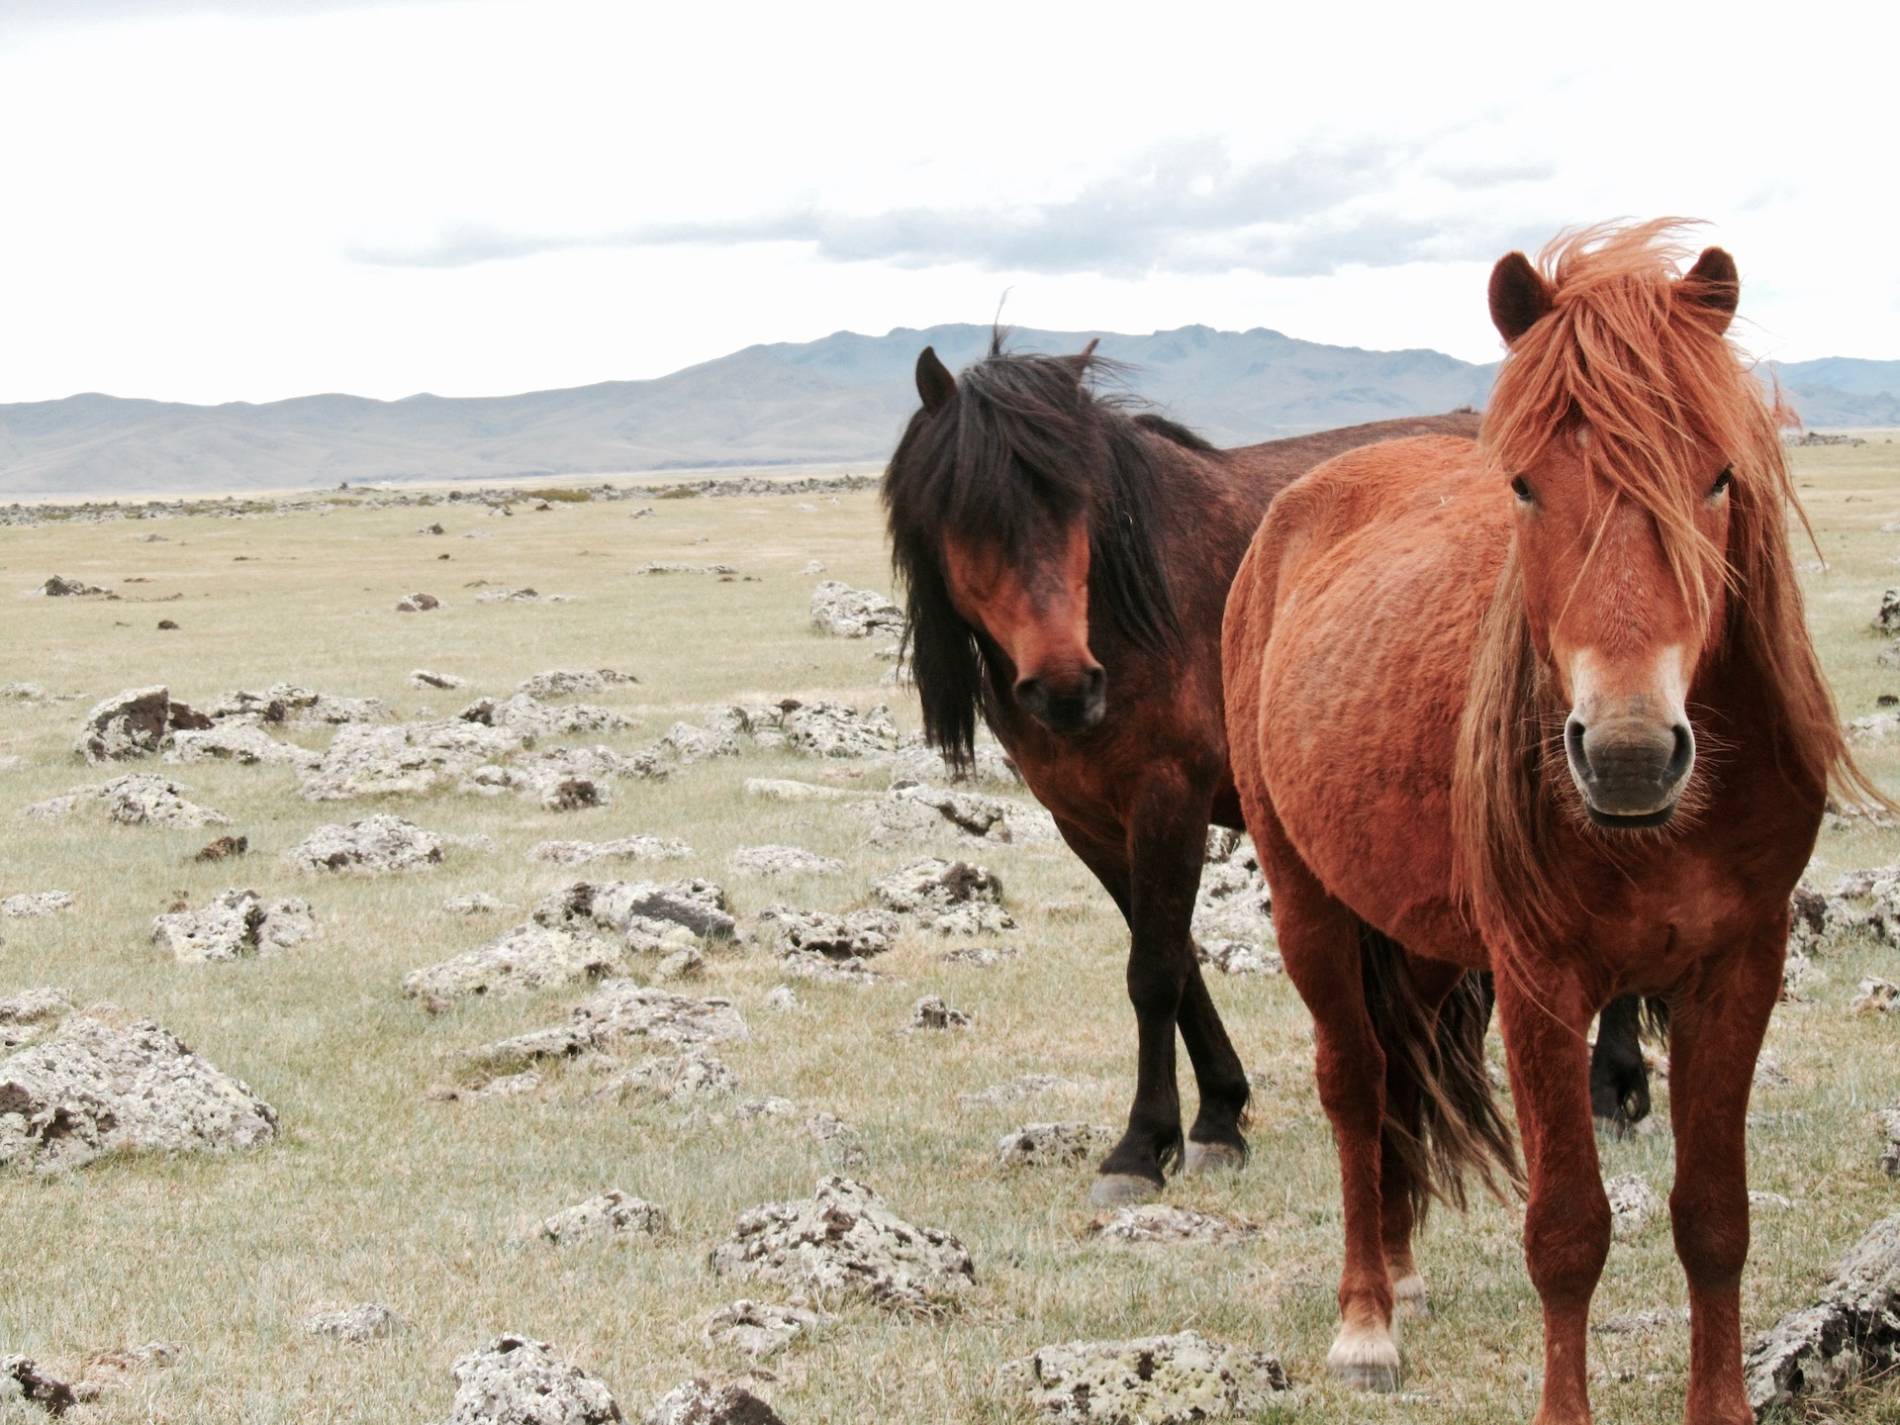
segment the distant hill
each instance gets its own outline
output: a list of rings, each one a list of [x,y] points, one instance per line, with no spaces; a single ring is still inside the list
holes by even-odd
[[[981,357],[989,340],[988,327],[961,324],[867,336],[844,331],[812,342],[759,345],[655,379],[488,398],[411,397],[391,403],[338,394],[207,407],[87,394],[50,402],[0,405],[0,495],[293,488],[366,481],[489,479],[683,468],[876,460],[887,456],[916,401],[910,375],[920,347],[932,343],[953,370]],[[1482,404],[1495,370],[1427,350],[1380,352],[1301,341],[1267,329],[1232,332],[1194,326],[1144,336],[1017,329],[1012,349],[1069,352],[1100,336],[1102,353],[1129,365],[1128,389],[1225,446],[1315,429]],[[1775,368],[1785,390],[1811,425],[1900,425],[1900,362],[1828,358]]]

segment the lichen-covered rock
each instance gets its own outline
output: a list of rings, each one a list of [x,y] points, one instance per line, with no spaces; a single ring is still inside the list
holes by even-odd
[[[1009,755],[990,734],[979,730],[971,764],[964,770],[954,769],[939,750],[928,745],[920,733],[905,736],[891,762],[893,782],[904,781],[932,784],[974,782],[1021,786],[1021,777]]]
[[[91,764],[156,755],[174,731],[210,727],[210,719],[182,703],[173,702],[165,685],[123,691],[98,703],[87,713],[73,750]]]
[[[1008,844],[1049,844],[1059,839],[1053,821],[1044,810],[960,788],[942,788],[920,783],[900,783],[879,799],[860,803],[857,809],[869,824],[867,839],[874,847],[902,847],[932,841],[986,842]]]
[[[591,1054],[603,1054],[636,1044],[664,1044],[683,1048],[748,1037],[746,1024],[730,1000],[719,998],[696,999],[623,980],[605,981],[573,1011],[566,1023],[500,1040],[470,1052],[465,1058],[472,1068],[500,1071],[514,1069],[542,1060],[579,1058]]]
[[[164,913],[153,919],[152,940],[181,963],[223,962],[256,956],[267,956],[310,940],[317,932],[313,913],[307,901],[297,898],[282,898],[267,903],[253,890],[232,888],[221,892],[204,908]]]
[[[886,596],[873,591],[856,589],[836,580],[824,580],[813,589],[810,602],[811,623],[818,631],[835,636],[858,639],[880,634],[902,636],[905,624],[903,612]]]
[[[1605,1181],[1604,1187],[1611,1211],[1613,1237],[1619,1241],[1631,1239],[1639,1234],[1662,1213],[1665,1203],[1641,1175],[1625,1174]]]
[[[1900,636],[1900,589],[1888,589],[1883,593],[1872,625],[1876,631],[1891,636]]]
[[[757,926],[761,940],[784,956],[817,956],[831,961],[863,960],[888,952],[899,927],[894,916],[880,911],[858,911],[840,915],[825,912],[801,910],[785,905],[771,905],[759,914]]]
[[[1198,960],[1225,974],[1239,976],[1269,976],[1283,973],[1284,963],[1278,950],[1247,942],[1231,940],[1219,940],[1208,942],[1196,942],[1195,948]]]
[[[704,939],[730,941],[738,932],[722,888],[705,880],[693,879],[662,884],[576,881],[544,898],[535,908],[534,919],[543,925],[616,934],[638,949],[659,949],[674,928]]]
[[[1000,880],[986,868],[961,861],[951,862],[930,856],[913,862],[874,882],[870,890],[875,903],[897,914],[914,919],[919,926],[945,936],[978,937],[1015,929],[1016,923],[1002,905],[1003,892]]]
[[[540,1224],[538,1235],[545,1241],[564,1246],[611,1237],[654,1237],[667,1233],[668,1223],[665,1209],[615,1188],[549,1216]]]
[[[1203,945],[1222,946],[1223,953],[1216,966],[1230,973],[1267,973],[1278,961],[1277,943],[1270,916],[1270,893],[1250,839],[1234,835],[1231,840],[1212,837],[1196,898],[1190,933]]]
[[[966,966],[982,969],[990,969],[1022,956],[1022,947],[1014,945],[998,946],[969,946],[955,948],[941,953],[937,958],[943,964]]]
[[[272,737],[258,725],[241,722],[229,722],[198,730],[185,730],[174,733],[161,760],[175,764],[227,761],[242,765],[288,765],[308,770],[321,764],[321,754]]]
[[[970,1028],[973,1022],[972,1017],[966,1012],[951,1006],[939,995],[927,995],[917,1000],[913,1005],[910,1018],[904,1028],[904,1032],[910,1033]]]
[[[1212,1343],[1195,1331],[1119,1342],[1075,1342],[1044,1347],[1027,1360],[1011,1364],[1005,1374],[1024,1391],[1035,1414],[1041,1419],[1063,1422],[1101,1422],[1105,1425],[1190,1425],[1194,1422],[1251,1417],[1269,1408],[1277,1394],[1291,1389],[1291,1382],[1278,1360],[1269,1354]]]
[[[1882,1015],[1900,1012],[1900,985],[1875,975],[1862,978],[1850,1007],[1850,1012],[1860,1015]]]
[[[1878,1123],[1886,1138],[1881,1159],[1882,1166],[1887,1175],[1894,1178],[1900,1178],[1900,1105],[1880,1111],[1877,1116]],[[0,1018],[0,1036],[5,1034],[4,1020]]]
[[[834,1169],[845,1172],[863,1171],[869,1165],[869,1155],[858,1128],[828,1112],[820,1111],[809,1116],[804,1123],[805,1133],[820,1145],[828,1162]]]
[[[1844,1256],[1815,1304],[1792,1311],[1750,1345],[1743,1363],[1749,1403],[1759,1413],[1775,1405],[1790,1405],[1798,1396],[1831,1389],[1851,1379],[1876,1376],[1900,1364],[1900,1214],[1877,1222]]]
[[[635,1097],[663,1103],[682,1104],[706,1099],[729,1097],[739,1090],[739,1080],[729,1067],[704,1048],[694,1048],[680,1054],[649,1059],[614,1077],[599,1092],[598,1097]]]
[[[644,1418],[644,1425],[785,1425],[780,1417],[762,1400],[736,1383],[717,1385],[695,1378],[671,1390]]]
[[[508,758],[526,746],[528,735],[516,730],[453,719],[382,726],[355,723],[341,727],[321,761],[303,775],[299,795],[314,802],[400,795],[423,795],[454,784],[484,765]]]
[[[459,1358],[452,1367],[456,1389],[447,1425],[615,1425],[625,1419],[607,1387],[595,1377],[558,1357],[548,1344],[523,1336],[501,1335],[480,1350]]]
[[[0,998],[0,1053],[7,1053],[39,1040],[52,1031],[72,1010],[73,1006],[66,991],[53,987],[35,987]]]
[[[206,711],[212,720],[251,719],[267,724],[298,723],[333,725],[385,721],[391,716],[389,707],[379,699],[350,697],[330,694],[286,682],[278,682],[260,691],[239,690],[229,694]]]
[[[33,1359],[20,1355],[0,1355],[0,1408],[13,1401],[35,1405],[50,1415],[59,1416],[78,1404],[78,1398],[70,1385],[41,1370]]]
[[[1088,1230],[1091,1237],[1104,1241],[1131,1244],[1227,1244],[1257,1235],[1259,1229],[1251,1224],[1182,1207],[1160,1204],[1145,1204],[1118,1208],[1093,1220]]]
[[[701,1325],[701,1340],[708,1348],[727,1350],[755,1361],[764,1361],[784,1352],[801,1339],[812,1336],[832,1323],[831,1316],[797,1305],[769,1304],[742,1298],[713,1311]]]
[[[603,842],[568,840],[543,841],[531,847],[529,859],[565,866],[579,866],[601,861],[647,862],[687,859],[694,854],[692,848],[681,841],[647,835],[635,835]]]
[[[100,1005],[68,1017],[52,1036],[0,1060],[0,1165],[29,1164],[43,1171],[74,1169],[112,1152],[218,1152],[255,1148],[276,1136],[278,1115],[245,1084],[211,1066],[170,1033],[151,1021],[131,1019],[111,1006]]]
[[[300,869],[315,872],[374,875],[418,871],[443,862],[444,839],[394,815],[380,814],[346,824],[320,827],[285,853],[287,861]]]
[[[19,893],[0,900],[0,918],[15,919],[39,918],[72,909],[75,897],[69,892],[60,889],[33,893]]]
[[[104,804],[109,820],[124,825],[151,825],[187,829],[230,824],[231,818],[219,811],[199,805],[184,795],[189,789],[181,783],[150,774],[134,774],[113,779],[99,786],[93,794]]]
[[[529,922],[514,927],[481,946],[404,976],[402,991],[433,1011],[445,1008],[453,1001],[474,997],[505,997],[584,980],[603,980],[623,967],[625,949],[600,937]]]
[[[845,869],[843,861],[794,846],[771,844],[737,849],[729,856],[729,863],[733,870],[742,874],[771,878],[806,876],[828,876],[842,874]]]
[[[626,718],[607,709],[587,704],[551,706],[528,694],[517,693],[506,699],[482,698],[459,713],[459,720],[493,728],[512,730],[530,737],[556,735],[623,731],[630,725]]]
[[[421,689],[444,690],[455,690],[466,686],[467,680],[461,676],[424,669],[418,669],[411,672],[408,677],[409,686]]]
[[[998,1139],[996,1154],[999,1165],[1006,1168],[1070,1165],[1098,1156],[1117,1141],[1115,1131],[1107,1126],[1075,1122],[1047,1122],[1023,1125]]]
[[[71,579],[64,576],[52,575],[42,584],[30,591],[30,597],[115,597],[107,588],[88,584],[81,580]]]
[[[150,1341],[142,1344],[91,1353],[84,1360],[80,1376],[72,1382],[74,1396],[82,1404],[97,1401],[108,1392],[126,1387],[139,1377],[175,1365],[184,1351],[176,1342]]]
[[[788,779],[748,778],[743,785],[743,791],[746,796],[764,800],[796,802],[851,800],[858,794],[842,789]]]
[[[402,613],[410,613],[430,611],[441,607],[441,601],[434,596],[423,592],[416,592],[405,596],[395,604],[395,611]]]
[[[872,1189],[843,1176],[821,1179],[812,1199],[766,1204],[742,1214],[732,1236],[713,1250],[711,1262],[718,1272],[756,1277],[820,1295],[861,1297],[887,1309],[923,1313],[954,1304],[975,1280],[974,1264],[961,1242],[941,1229],[916,1227],[896,1216]]]
[[[710,759],[740,756],[741,748],[738,738],[731,733],[703,728],[683,721],[674,723],[653,750],[657,755],[686,767]]]
[[[806,704],[787,699],[778,725],[786,745],[791,751],[828,759],[882,758],[897,750],[898,736],[887,707],[881,704],[864,712],[828,701]]]
[[[533,675],[517,685],[516,693],[539,699],[557,698],[586,693],[599,693],[612,688],[636,684],[640,681],[635,675],[609,668],[587,669],[557,668]]]
[[[356,1344],[392,1337],[407,1329],[407,1322],[391,1308],[379,1303],[363,1303],[347,1308],[315,1313],[304,1320],[303,1329],[308,1334]]]

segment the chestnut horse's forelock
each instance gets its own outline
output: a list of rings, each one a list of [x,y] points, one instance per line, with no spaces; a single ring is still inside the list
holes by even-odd
[[[987,358],[961,373],[943,410],[914,413],[884,474],[882,488],[896,576],[906,592],[906,641],[928,741],[960,768],[970,760],[986,674],[977,635],[954,609],[944,575],[942,549],[946,535],[994,546],[1014,565],[1056,560],[1060,547],[1036,548],[1038,535],[1080,517],[1090,520],[1090,612],[1140,649],[1165,650],[1178,646],[1180,628],[1160,549],[1156,516],[1162,476],[1149,443],[1154,435],[1193,451],[1212,449],[1189,432],[1151,415],[1130,413],[1121,402],[1090,389],[1091,373],[1116,367],[1091,352],[1076,356],[1007,354],[998,330]]]
[[[1680,219],[1598,227],[1561,236],[1541,253],[1540,265],[1553,293],[1553,309],[1515,341],[1498,374],[1480,436],[1483,459],[1499,486],[1536,463],[1551,444],[1588,432],[1579,449],[1606,518],[1612,498],[1632,500],[1654,519],[1680,593],[1705,618],[1707,574],[1723,578],[1729,590],[1725,625],[1711,633],[1723,654],[1748,659],[1770,696],[1750,734],[1777,738],[1792,752],[1799,773],[1884,804],[1887,800],[1853,761],[1805,625],[1786,532],[1790,511],[1806,526],[1771,410],[1758,383],[1724,335],[1726,320],[1696,277],[1677,277],[1677,264],[1687,253]],[[1553,681],[1530,645],[1522,570],[1513,549],[1505,564],[1475,652],[1453,777],[1454,857],[1458,893],[1477,926],[1532,950],[1563,918],[1568,902],[1535,849],[1548,810],[1546,766],[1561,766]],[[1695,522],[1712,471],[1704,468],[1712,445],[1733,471],[1727,551],[1714,548]]]

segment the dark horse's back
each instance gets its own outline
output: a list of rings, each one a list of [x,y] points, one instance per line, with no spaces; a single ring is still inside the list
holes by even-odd
[[[1395,419],[1337,428],[1233,449],[1225,453],[1234,460],[1243,461],[1263,475],[1278,477],[1276,489],[1325,461],[1350,450],[1384,441],[1423,435],[1443,435],[1476,439],[1482,417],[1477,411],[1467,408],[1438,415]]]

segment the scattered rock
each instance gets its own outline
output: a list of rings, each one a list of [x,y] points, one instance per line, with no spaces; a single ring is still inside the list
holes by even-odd
[[[1048,812],[970,791],[938,788],[912,782],[894,786],[883,798],[862,803],[858,809],[869,823],[868,842],[877,847],[905,846],[935,838],[1010,844],[1050,844],[1060,838]]]
[[[635,576],[686,575],[732,576],[737,573],[736,567],[722,563],[707,563],[697,564],[682,562],[650,561],[629,571]]]
[[[540,1225],[538,1234],[543,1240],[563,1246],[615,1236],[660,1236],[669,1229],[664,1209],[617,1189],[610,1190],[547,1217]]]
[[[153,922],[152,940],[182,963],[225,962],[255,956],[266,956],[302,943],[317,934],[314,917],[308,902],[293,897],[265,903],[254,890],[227,889],[202,909],[177,911],[159,915]]]
[[[805,876],[826,876],[842,874],[845,869],[843,861],[796,847],[776,844],[741,848],[733,852],[728,863],[738,873],[769,878]]]
[[[254,1148],[276,1137],[278,1115],[246,1086],[192,1053],[180,1040],[151,1021],[131,1019],[110,1005],[100,1005],[68,1017],[55,1034],[0,1060],[0,1166],[28,1162],[43,1171],[73,1169],[117,1151],[216,1152]]]
[[[1877,632],[1890,636],[1900,636],[1900,589],[1888,589],[1882,594],[1879,606],[1873,622],[1873,627]]]
[[[54,1029],[73,1009],[65,990],[51,987],[37,987],[0,998],[0,1053],[7,1053],[36,1041]]]
[[[533,913],[538,924],[587,932],[606,932],[620,937],[637,951],[668,951],[679,947],[671,932],[679,929],[702,939],[732,941],[738,934],[723,888],[698,878],[661,884],[641,882],[573,882],[543,899]]]
[[[503,903],[495,897],[486,893],[476,892],[464,896],[451,898],[443,902],[443,910],[449,914],[465,916],[485,915],[497,913],[504,908]]]
[[[0,918],[13,919],[37,918],[72,909],[75,897],[68,891],[54,890],[45,892],[16,894],[0,901]]]
[[[758,1277],[817,1294],[862,1297],[887,1309],[924,1313],[952,1304],[975,1280],[974,1264],[961,1242],[941,1229],[916,1227],[893,1214],[873,1190],[851,1179],[834,1176],[819,1181],[813,1199],[766,1204],[740,1215],[734,1234],[714,1249],[711,1259],[715,1271]]]
[[[764,1001],[764,1007],[778,1013],[785,1013],[797,1010],[801,1006],[796,993],[789,985],[778,985],[767,994]]]
[[[559,668],[541,672],[522,681],[516,688],[516,693],[537,699],[564,697],[584,693],[599,693],[615,687],[637,684],[639,680],[635,675],[608,668],[594,670]]]
[[[1291,1390],[1291,1381],[1277,1359],[1269,1354],[1213,1343],[1192,1330],[1172,1335],[1117,1342],[1074,1342],[1041,1348],[1030,1359],[1008,1366],[1004,1374],[1026,1394],[1037,1418],[1063,1422],[1103,1422],[1107,1425],[1182,1425],[1215,1419],[1253,1417],[1269,1409],[1276,1395]]]
[[[875,902],[896,914],[913,918],[921,927],[946,936],[978,937],[1015,929],[1015,920],[1002,908],[1002,888],[999,879],[983,867],[959,861],[954,863],[935,858],[922,858],[874,882],[870,891]]]
[[[232,836],[228,835],[216,838],[208,843],[195,854],[193,861],[208,863],[231,859],[246,854],[249,849],[248,838],[242,835]]]
[[[661,1103],[685,1104],[704,1099],[728,1097],[738,1092],[739,1080],[730,1068],[704,1048],[695,1048],[680,1054],[651,1058],[616,1076],[600,1089],[596,1096],[604,1098],[623,1098],[629,1096]]]
[[[785,1425],[780,1417],[763,1401],[738,1384],[715,1385],[695,1378],[669,1392],[644,1418],[644,1425]]]
[[[162,758],[166,763],[185,764],[215,761],[228,761],[243,765],[275,764],[295,766],[305,770],[315,768],[324,760],[321,754],[272,737],[258,725],[232,721],[200,730],[185,730],[174,733]]]
[[[1881,1164],[1888,1177],[1900,1178],[1900,1106],[1879,1111],[1877,1119],[1887,1138],[1881,1158]],[[4,1019],[0,1017],[0,1037],[5,1034]]]
[[[1191,933],[1202,949],[1200,958],[1229,974],[1279,973],[1280,959],[1270,914],[1270,892],[1249,838],[1216,828],[1210,835],[1208,852],[1197,893]]]
[[[1005,1168],[1017,1168],[1068,1165],[1082,1162],[1097,1156],[1116,1143],[1116,1133],[1111,1127],[1077,1122],[1050,1122],[1023,1125],[998,1140],[996,1152],[999,1165]]]
[[[789,749],[806,755],[831,759],[880,758],[895,752],[899,739],[887,707],[880,704],[864,712],[830,701],[805,704],[789,699],[781,703],[780,730]]]
[[[380,814],[346,824],[319,827],[285,854],[290,864],[306,871],[374,875],[414,871],[442,863],[444,839],[393,815]]]
[[[603,861],[639,862],[668,861],[689,858],[694,854],[692,848],[677,840],[644,835],[636,835],[605,842],[547,841],[537,843],[529,852],[529,859],[567,866],[578,866]]]
[[[1021,947],[1012,945],[989,947],[961,947],[944,952],[937,957],[941,963],[987,969],[1020,957],[1022,953]]]
[[[902,636],[905,625],[904,613],[887,597],[872,591],[855,589],[836,580],[824,580],[813,589],[810,604],[812,626],[824,633],[847,638],[864,638],[879,634]]]
[[[1204,943],[1195,942],[1197,959],[1225,974],[1240,976],[1262,976],[1283,974],[1283,960],[1278,950],[1240,941],[1221,940]]]
[[[55,575],[50,577],[42,584],[30,591],[30,595],[36,597],[93,597],[116,598],[107,588],[87,584],[82,581]]]
[[[1850,1006],[1850,1011],[1856,1015],[1892,1014],[1900,1011],[1900,985],[1880,977],[1868,976],[1859,981],[1856,995]]]
[[[485,944],[447,960],[409,973],[401,982],[404,993],[421,1001],[432,1012],[446,1008],[452,1001],[481,996],[501,998],[583,980],[602,980],[623,967],[625,949],[598,937],[530,922],[512,928]]]
[[[1060,1089],[1072,1089],[1082,1087],[1076,1081],[1045,1073],[1032,1073],[995,1085],[988,1089],[959,1095],[958,1104],[965,1108],[980,1108],[1005,1106]]]
[[[304,776],[299,794],[311,801],[343,800],[392,795],[421,795],[438,790],[484,766],[518,753],[530,739],[522,731],[454,719],[389,726],[348,725],[341,728],[319,764]]]
[[[155,628],[159,631],[179,631],[180,625],[173,619],[166,618],[158,621]]]
[[[836,1170],[848,1172],[861,1171],[868,1167],[869,1157],[860,1133],[855,1127],[831,1114],[821,1111],[806,1118],[804,1126],[805,1132],[820,1144],[830,1165]]]
[[[1879,1375],[1900,1363],[1900,1214],[1879,1221],[1846,1253],[1814,1305],[1792,1311],[1750,1345],[1743,1364],[1749,1403],[1759,1413],[1775,1405],[1791,1405],[1797,1396],[1829,1390],[1849,1380]]]
[[[747,1027],[730,1000],[722,998],[693,999],[661,989],[641,986],[627,980],[605,981],[573,1011],[566,1023],[508,1038],[479,1048],[465,1057],[472,1068],[508,1072],[538,1061],[575,1058],[607,1052],[637,1043],[671,1044],[682,1048],[748,1037]]]
[[[249,719],[267,724],[300,723],[331,725],[387,721],[391,715],[389,707],[379,699],[334,695],[281,681],[260,691],[238,690],[226,696],[207,711],[212,720]]]
[[[1122,1207],[1094,1219],[1088,1230],[1091,1237],[1106,1241],[1136,1244],[1225,1244],[1256,1236],[1260,1230],[1251,1223],[1217,1216],[1188,1208],[1157,1204]]]
[[[826,571],[825,563],[816,559],[811,559],[797,571],[801,576],[812,577],[823,575]]]
[[[517,589],[491,590],[477,595],[478,602],[489,604],[500,603],[567,603],[573,600],[572,595],[543,595],[530,586]]]
[[[208,728],[212,720],[185,704],[172,701],[165,685],[126,690],[96,704],[87,714],[75,744],[75,752],[90,763],[132,759],[157,754],[174,731]]]
[[[182,1347],[173,1342],[153,1341],[141,1345],[92,1353],[83,1362],[80,1377],[73,1382],[74,1395],[82,1403],[94,1402],[109,1391],[125,1387],[136,1377],[154,1370],[172,1367],[183,1353]]]
[[[750,778],[746,780],[743,787],[745,795],[759,799],[798,802],[842,800],[851,799],[856,794],[839,789],[787,779]]]
[[[1663,1201],[1639,1174],[1625,1174],[1606,1181],[1604,1185],[1612,1217],[1612,1236],[1619,1241],[1628,1240],[1640,1234],[1664,1209]]]
[[[930,995],[920,998],[913,1006],[911,1016],[903,1032],[934,1031],[969,1028],[974,1022],[968,1013],[950,1006],[940,996]]]
[[[467,680],[460,676],[423,669],[418,669],[411,672],[408,677],[409,686],[423,689],[454,690],[466,687]]]
[[[970,767],[960,770],[952,767],[940,751],[928,745],[920,733],[906,735],[891,762],[893,780],[929,783],[985,782],[1021,786],[1021,777],[1012,760],[998,742],[985,731],[979,731]],[[889,651],[893,659],[900,650],[894,645]]]
[[[303,1321],[303,1328],[307,1334],[339,1340],[353,1344],[363,1344],[373,1340],[392,1337],[407,1329],[407,1322],[390,1307],[377,1303],[365,1303],[347,1308],[315,1313]]]
[[[395,611],[401,613],[410,613],[434,610],[440,607],[440,600],[434,596],[426,593],[412,593],[399,601],[395,606]]]
[[[714,1310],[701,1325],[701,1341],[710,1349],[728,1350],[756,1361],[768,1360],[832,1324],[833,1317],[801,1306],[771,1304],[742,1299]]]
[[[447,1425],[614,1425],[625,1418],[605,1385],[585,1371],[559,1358],[548,1344],[522,1336],[503,1334],[479,1351],[460,1357],[453,1366],[456,1389]]]
[[[53,1416],[62,1415],[79,1402],[71,1386],[42,1371],[34,1360],[20,1355],[2,1355],[0,1359],[0,1407],[13,1400],[37,1405]]]
[[[517,693],[506,699],[482,698],[465,708],[458,716],[461,721],[493,728],[514,730],[528,737],[623,731],[631,724],[619,714],[591,704],[574,704],[551,706],[528,694]]]

